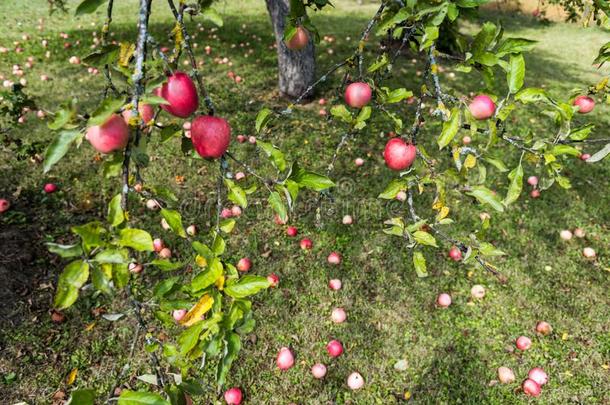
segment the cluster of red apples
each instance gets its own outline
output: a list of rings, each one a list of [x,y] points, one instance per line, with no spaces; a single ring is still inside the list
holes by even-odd
[[[227,121],[222,118],[206,115],[197,116],[192,122],[190,131],[192,143],[195,149],[200,156],[207,159],[213,159],[218,158],[226,152],[230,142],[231,128]],[[164,110],[174,116],[181,118],[188,118],[198,109],[199,101],[196,87],[191,78],[185,73],[177,71],[168,77],[167,81],[159,88],[155,89],[155,94],[165,99],[167,103],[159,106]],[[132,114],[132,110],[125,110],[121,116],[113,113],[102,125],[89,127],[85,137],[97,151],[103,153],[110,153],[125,148],[129,140],[129,122]],[[141,103],[138,107],[140,118],[145,124],[149,124],[154,118],[153,107],[147,104]]]

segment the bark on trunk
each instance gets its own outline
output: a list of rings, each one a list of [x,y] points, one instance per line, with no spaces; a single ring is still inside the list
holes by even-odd
[[[273,27],[277,43],[279,87],[281,95],[289,98],[294,99],[301,95],[314,80],[315,66],[315,52],[313,42],[311,38],[307,46],[301,50],[295,51],[288,49],[282,40],[287,16],[289,13],[289,7],[288,0],[266,0],[266,3]],[[310,99],[313,95],[309,94]]]

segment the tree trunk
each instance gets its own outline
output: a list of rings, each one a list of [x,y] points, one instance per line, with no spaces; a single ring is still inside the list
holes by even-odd
[[[301,95],[314,80],[315,62],[315,51],[313,42],[311,36],[307,46],[301,50],[295,51],[288,49],[282,40],[287,16],[289,13],[289,7],[288,0],[266,0],[267,7],[271,20],[276,38],[278,59],[279,88],[281,95],[289,98],[294,99]],[[308,97],[312,97],[311,93]]]

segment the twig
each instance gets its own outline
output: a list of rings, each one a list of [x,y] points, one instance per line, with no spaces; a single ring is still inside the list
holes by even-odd
[[[144,91],[144,82],[146,51],[146,47],[148,31],[148,24],[152,0],[140,0],[139,22],[138,27],[139,29],[136,50],[136,57],[135,70],[133,76],[134,90],[131,103],[133,108],[132,113],[134,117],[140,117],[138,109],[139,100]],[[122,166],[122,174],[123,186],[121,196],[121,207],[123,211],[127,211],[127,207],[129,188],[129,166],[131,158],[131,153],[132,139],[130,138],[124,152],[124,158]],[[139,143],[141,130],[140,122],[135,128],[135,135],[133,142],[136,147]]]
[[[174,73],[173,72],[173,68],[172,70],[171,64],[167,56],[161,49],[160,45],[158,43],[154,38],[153,36],[149,34],[147,40],[156,50],[159,54],[166,67],[166,71],[170,74]]]
[[[147,332],[147,326],[141,314],[141,303],[134,298],[131,291],[129,285],[125,290],[130,301],[130,302],[134,308],[134,312],[136,316],[139,326],[145,333],[145,338],[147,345],[153,345],[155,342]],[[151,351],[150,356],[159,384],[162,388],[165,384],[165,374],[161,367],[159,359],[155,351]],[[145,2],[150,0],[141,0]]]
[[[181,0],[180,3],[180,11],[177,10],[174,4],[173,0],[168,0],[168,4],[172,12],[181,31],[184,40],[183,47],[189,58],[191,65],[192,72],[197,82],[200,94],[203,96],[209,115],[215,115],[215,108],[212,100],[207,92],[197,66],[197,63],[192,49],[191,38],[186,28],[183,20],[184,10],[186,7],[185,3]]]
[[[216,235],[220,233],[220,221],[222,210],[222,192],[224,181],[226,171],[228,166],[225,155],[223,155],[219,160],[219,174],[217,184],[217,202],[216,223],[215,227],[216,231]]]
[[[298,104],[318,85],[323,82],[327,80],[329,75],[330,75],[343,66],[351,62],[353,57],[354,56],[350,56],[350,57],[334,65],[324,74],[317,80],[313,83],[299,96],[297,98],[292,104]]]
[[[121,383],[129,367],[135,351],[136,344],[138,340],[141,327],[139,322],[135,330],[135,336],[131,337],[132,342],[128,358],[120,372],[118,376],[117,380],[109,392],[107,401],[108,403],[113,396],[116,389]]]
[[[383,1],[376,13],[373,17],[368,23],[365,29],[362,33],[360,37],[358,47],[355,55],[358,62],[358,67],[359,77],[362,78],[363,76],[363,53],[365,42],[375,24],[380,17],[386,5]]]
[[[101,42],[102,48],[106,46],[109,32],[112,19],[113,6],[114,0],[109,0],[107,7],[107,16],[102,29],[101,38]],[[106,85],[104,91],[104,98],[106,98],[110,88],[115,94],[118,94],[118,90],[114,85],[111,78],[110,73],[110,66],[107,62],[103,67],[104,74],[106,81]]]
[[[268,184],[269,182],[274,183],[275,181],[270,179],[266,179],[264,178],[260,175],[246,163],[236,158],[236,157],[228,151],[224,154],[241,166],[250,174],[261,181],[266,188],[271,192],[273,191]]]
[[[569,139],[561,140],[557,143],[562,144],[583,143],[606,143],[610,142],[610,138],[598,138],[596,139],[591,139],[575,140]]]

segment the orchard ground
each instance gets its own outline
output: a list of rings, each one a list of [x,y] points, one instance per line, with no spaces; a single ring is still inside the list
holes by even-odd
[[[255,298],[257,327],[246,340],[227,384],[243,388],[247,404],[398,403],[409,397],[413,403],[528,403],[528,398],[515,390],[530,368],[541,366],[550,376],[537,403],[610,403],[610,229],[610,160],[588,165],[574,158],[568,169],[573,189],[552,188],[533,201],[525,191],[518,202],[502,215],[491,212],[493,226],[486,238],[509,255],[494,262],[509,280],[505,285],[480,268],[456,264],[445,256],[450,246],[426,251],[430,277],[417,278],[407,249],[397,239],[381,233],[382,220],[406,212],[404,204],[380,204],[376,197],[393,174],[385,168],[381,155],[390,127],[379,120],[341,153],[333,177],[338,184],[335,204],[324,204],[320,225],[315,218],[315,194],[302,195],[293,225],[299,227],[299,237],[287,238],[284,227],[275,225],[263,201],[245,210],[230,241],[235,263],[243,255],[252,258],[254,274],[279,274],[280,285]],[[0,197],[8,197],[14,206],[0,218],[0,299],[0,403],[49,403],[75,387],[94,388],[102,399],[117,381],[132,388],[147,386],[135,377],[151,372],[141,332],[129,357],[137,325],[123,296],[113,301],[86,293],[66,315],[66,323],[53,324],[48,313],[61,260],[45,252],[44,241],[69,242],[69,226],[105,217],[105,202],[118,191],[118,182],[102,178],[100,163],[87,143],[72,151],[45,177],[40,164],[24,156],[44,149],[53,136],[43,122],[31,115],[16,131],[31,149],[1,153]],[[262,0],[218,3],[226,25],[211,34],[209,22],[196,38],[198,59],[206,60],[203,71],[219,113],[230,121],[235,134],[253,135],[255,116],[262,105],[286,106],[276,95],[276,58],[271,27]],[[13,41],[21,41],[25,52],[0,55],[0,73],[10,77],[12,64],[24,64],[28,55],[35,56],[34,68],[26,70],[27,90],[49,112],[73,96],[92,108],[102,98],[103,77],[90,75],[84,66],[67,64],[71,55],[86,55],[104,15],[77,19],[70,15],[47,15],[46,1],[0,1],[0,45],[13,49]],[[540,40],[537,49],[527,55],[527,86],[542,86],[557,97],[600,79],[609,67],[598,70],[590,64],[609,32],[559,23],[542,24],[529,15],[501,14],[493,10],[483,17],[503,20],[508,35]],[[177,138],[161,144],[157,137],[148,146],[153,161],[143,175],[149,183],[171,185],[182,201],[183,216],[203,230],[209,229],[217,165],[182,158]],[[321,118],[318,111],[338,101],[336,76],[316,94],[316,101],[299,108],[274,129],[271,141],[307,167],[324,170],[343,131],[342,124]],[[377,6],[337,0],[335,8],[313,17],[325,35],[332,35],[337,41],[318,45],[318,73],[352,52],[355,38]],[[457,223],[448,232],[462,239],[479,228],[482,208],[466,198],[451,209]],[[146,210],[143,203],[130,214],[140,226],[165,239],[179,257],[187,257],[187,247],[161,228],[159,215]],[[115,39],[134,39],[135,0],[118,2],[112,29]],[[407,55],[397,61],[395,80],[416,91],[424,64]],[[156,39],[164,41],[172,26],[163,1],[156,2],[151,22]],[[452,79],[449,69],[440,78],[459,93],[482,90],[482,81],[465,81],[458,71]],[[274,357],[282,346],[293,347],[297,365],[286,373],[277,370]],[[607,134],[610,107],[600,105],[588,118],[597,123],[596,134]],[[499,365],[514,369],[518,381],[509,385],[494,384]],[[324,349],[330,339],[341,339],[346,351],[340,358],[331,360]],[[255,147],[233,141],[231,151],[256,163]],[[587,237],[562,243],[559,230],[584,227]],[[367,381],[360,391],[349,391],[345,379],[355,370]],[[546,129],[545,117],[533,113],[521,131]],[[514,352],[514,340],[522,334],[533,338],[532,349],[523,353]],[[538,337],[533,330],[538,320],[547,320],[555,330],[549,337]],[[310,375],[310,367],[319,361],[328,365],[327,377],[319,382]],[[450,292],[454,303],[447,309],[436,309],[434,302],[439,292]],[[330,317],[333,307],[345,307],[347,322],[333,325]],[[487,294],[480,302],[470,299],[470,288],[477,283],[486,286]],[[300,235],[314,240],[314,250],[305,253],[297,246]],[[420,138],[431,149],[438,131],[427,127]],[[328,265],[325,258],[334,249],[343,255],[341,266]],[[599,253],[596,261],[585,260],[580,252],[589,245]],[[334,292],[326,286],[330,278],[341,278],[344,289]],[[113,323],[99,316],[101,312],[127,314]],[[59,191],[48,195],[41,190],[46,182],[58,183]],[[196,398],[196,403],[212,403],[215,390],[211,385],[207,396]],[[226,75],[230,69],[245,80],[238,85]],[[41,38],[49,39],[50,58],[45,58]],[[355,217],[352,226],[341,225],[344,213]],[[72,369],[79,370],[71,386],[65,380]],[[227,57],[234,65],[214,64],[214,59]],[[430,201],[420,201],[419,213],[428,212]],[[150,285],[146,271],[140,276],[142,289]],[[526,176],[538,174],[534,166],[525,165]],[[202,376],[205,381],[214,381],[209,367]],[[132,367],[126,375],[118,376],[127,361]],[[352,162],[359,156],[366,161],[360,169]],[[365,53],[369,61],[376,57],[373,46]],[[44,19],[44,31],[37,31],[38,18]],[[323,108],[316,102],[321,96],[329,101]],[[403,121],[412,122],[413,106]],[[213,48],[210,56],[203,54],[206,44]],[[60,38],[60,31],[70,34],[67,40]],[[39,81],[43,73],[52,80]],[[499,180],[504,174],[489,173]]]

